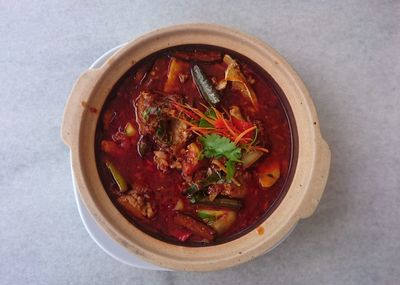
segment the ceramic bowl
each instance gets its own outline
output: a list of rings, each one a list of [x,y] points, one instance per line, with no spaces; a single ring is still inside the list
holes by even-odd
[[[101,228],[113,239],[130,252],[158,266],[175,270],[198,271],[209,271],[230,267],[254,258],[268,251],[278,244],[300,220],[313,214],[320,200],[328,177],[330,162],[330,153],[328,145],[321,136],[316,111],[308,91],[299,77],[286,61],[275,51],[262,41],[234,30],[210,24],[189,24],[160,29],[145,35],[126,44],[106,61],[100,68],[86,70],[79,78],[73,87],[66,105],[61,133],[62,139],[70,149],[73,174],[80,197],[90,213]],[[101,182],[96,165],[94,145],[96,127],[101,109],[114,84],[136,63],[150,54],[166,48],[185,44],[200,44],[216,46],[232,50],[245,56],[255,62],[271,76],[282,91],[291,113],[292,126],[295,130],[295,148],[296,156],[292,178],[286,194],[272,213],[254,229],[231,241],[213,246],[197,247],[180,246],[159,240],[145,233],[126,220],[110,200]]]

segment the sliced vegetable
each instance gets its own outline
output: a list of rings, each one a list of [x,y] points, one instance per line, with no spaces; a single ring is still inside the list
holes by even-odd
[[[260,151],[256,150],[252,150],[252,151],[245,152],[242,157],[242,161],[244,169],[245,168],[247,168],[253,165],[256,161],[262,157],[264,153]]]
[[[190,143],[187,147],[187,149],[191,152],[197,157],[199,156],[201,151],[200,150],[200,149],[196,143]]]
[[[133,125],[129,122],[128,122],[125,127],[125,132],[128,137],[132,137],[133,136],[137,133],[136,130]]]
[[[215,87],[216,90],[220,91],[226,88],[228,82],[225,80],[221,80],[220,83],[219,81]]]
[[[258,101],[256,95],[254,91],[250,85],[241,71],[239,66],[237,62],[228,55],[226,54],[223,59],[223,60],[228,66],[225,72],[225,77],[224,81],[232,81],[232,88],[238,90],[246,97],[251,101],[256,110],[258,109]]]
[[[128,190],[128,186],[124,178],[123,177],[114,165],[110,161],[106,161],[106,165],[113,177],[119,188],[121,192],[124,192]]]
[[[217,218],[215,214],[214,213],[210,213],[210,210],[197,210],[197,213],[200,218],[205,222],[207,223],[211,222],[215,222]]]
[[[195,219],[190,216],[177,212],[176,216],[174,217],[174,221],[176,224],[188,229],[194,233],[195,234],[206,239],[206,240],[210,241],[214,239],[216,233],[214,229],[202,222]]]
[[[198,216],[205,222],[213,228],[215,229],[218,234],[222,234],[223,233],[229,229],[236,219],[237,215],[235,211],[229,210],[216,210],[202,209],[198,209],[197,212]]]
[[[280,176],[280,167],[279,163],[273,163],[264,168],[263,166],[263,168],[259,174],[259,182],[262,187],[267,188],[273,186],[279,178]]]
[[[182,200],[183,199],[178,199],[178,200],[174,208],[174,210],[183,210],[184,206],[184,204]]]
[[[192,77],[199,91],[202,96],[209,104],[214,106],[220,102],[220,96],[217,90],[216,90],[203,72],[198,65],[194,65],[191,69],[191,71]]]
[[[225,207],[237,210],[238,209],[240,209],[243,205],[242,201],[237,199],[223,198],[217,198],[212,201],[211,202],[208,198],[204,198],[199,201],[200,204],[206,204],[212,206],[221,207]]]
[[[175,58],[171,58],[170,64],[168,69],[167,80],[164,86],[164,92],[170,93],[179,92],[180,90],[180,76],[188,74],[189,70],[189,64],[183,61],[178,60]]]

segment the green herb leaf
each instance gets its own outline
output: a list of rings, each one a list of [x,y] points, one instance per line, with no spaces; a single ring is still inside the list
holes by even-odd
[[[215,219],[217,219],[215,215],[210,214],[205,211],[200,211],[197,213],[200,218],[206,222],[213,222],[217,220]]]
[[[214,110],[215,109],[210,108],[204,113],[208,118],[215,119],[216,119],[216,114]]]
[[[235,145],[232,141],[225,137],[215,134],[211,134],[200,138],[200,142],[202,143],[204,149],[203,150],[204,155],[209,158],[213,157],[218,158],[225,156],[229,160],[236,162],[240,162],[241,154],[241,149]]]
[[[208,122],[208,121],[203,118],[202,117],[199,121],[199,127],[209,128],[213,128],[213,125]]]
[[[240,162],[241,154],[241,149],[235,145],[232,141],[225,137],[215,134],[211,134],[204,137],[201,137],[200,140],[204,148],[202,153],[206,157],[210,158],[214,157],[217,158],[224,157],[228,159],[225,165],[227,172],[227,180],[231,180],[235,173],[235,162]]]
[[[234,161],[230,160],[228,160],[225,165],[227,172],[226,180],[227,178],[227,180],[231,180],[235,173],[235,165]]]
[[[198,125],[201,127],[208,128],[212,128],[215,127],[206,120],[207,119],[202,118],[201,118]],[[204,113],[208,118],[212,119],[216,119],[216,115],[214,110],[210,108]]]

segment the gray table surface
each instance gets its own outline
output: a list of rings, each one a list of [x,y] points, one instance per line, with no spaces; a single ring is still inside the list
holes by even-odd
[[[400,1],[300,1],[253,1],[237,3],[233,1],[142,1],[16,1],[0,0],[0,216],[0,284],[262,284],[399,284],[400,276],[400,94]],[[68,149],[60,140],[59,133],[64,105],[73,82],[97,57],[107,50],[155,28],[185,22],[212,22],[236,28],[265,40],[282,54],[298,72],[308,87],[318,110],[323,134],[332,149],[332,167],[325,194],[316,213],[309,219],[301,221],[289,238],[272,252],[240,266],[212,273],[159,272],[136,269],[122,264],[107,255],[93,242],[85,230],[79,216],[72,191]]]

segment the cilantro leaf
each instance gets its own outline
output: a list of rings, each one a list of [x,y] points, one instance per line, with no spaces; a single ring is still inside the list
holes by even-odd
[[[235,145],[232,141],[225,137],[215,134],[211,134],[203,137],[200,137],[200,141],[204,147],[203,151],[205,156],[209,158],[213,157],[218,158],[225,156],[229,160],[231,160],[235,162],[239,162],[241,157],[241,149]]]
[[[226,180],[227,178],[227,180],[231,180],[234,175],[235,171],[235,162],[231,160],[228,160],[225,165],[227,172]]]
[[[201,118],[198,125],[201,127],[210,128],[212,128],[215,127],[206,120],[207,119]],[[214,110],[210,108],[204,113],[208,118],[212,119],[216,119],[216,115]]]
[[[209,128],[213,128],[213,125],[208,122],[208,121],[203,118],[202,117],[199,121],[199,127]]]
[[[210,108],[208,109],[207,109],[205,113],[204,113],[207,117],[212,119],[216,119],[216,114],[214,110],[215,109]]]
[[[225,137],[215,134],[211,134],[203,137],[200,137],[200,141],[203,146],[203,155],[208,158],[217,158],[224,157],[228,160],[225,165],[227,172],[227,179],[230,180],[234,176],[235,170],[235,162],[240,162],[241,154],[241,149],[235,145],[232,141]]]

